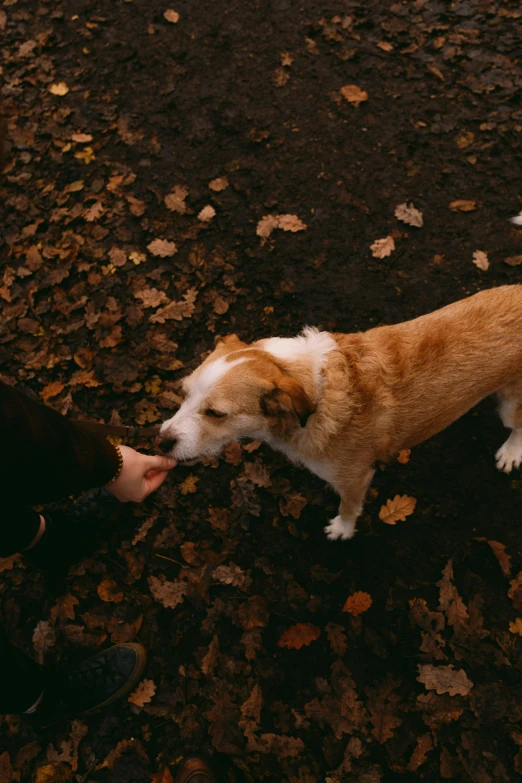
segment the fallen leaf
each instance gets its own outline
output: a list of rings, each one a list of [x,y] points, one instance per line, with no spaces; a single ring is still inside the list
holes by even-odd
[[[397,460],[400,464],[408,464],[410,460],[411,450],[409,449],[404,449],[400,451],[398,455]]]
[[[136,251],[134,251],[129,254],[129,259],[136,265],[138,265],[146,261],[147,259],[146,255],[144,253],[140,253]]]
[[[174,779],[170,771],[169,767],[164,767],[163,770],[153,774],[150,783],[175,783]]]
[[[129,739],[131,740],[122,740],[118,742],[116,746],[106,757],[102,763],[95,767],[96,771],[107,768],[112,770],[116,762],[127,752],[132,749],[137,755],[148,763],[149,760],[144,750],[141,742],[134,738]]]
[[[522,264],[522,255],[515,255],[517,256],[512,256],[504,259],[505,263],[511,266],[517,266],[521,264]]]
[[[285,516],[291,515],[295,519],[299,519],[303,508],[307,505],[307,500],[301,493],[295,492],[289,492],[279,499],[279,507],[282,515]]]
[[[245,586],[246,574],[240,567],[233,563],[228,566],[221,565],[212,572],[212,577],[222,584],[230,585],[241,588]]]
[[[206,675],[212,673],[218,661],[220,652],[218,636],[215,634],[209,646],[208,650],[201,663],[201,671]]]
[[[174,608],[183,601],[184,596],[187,591],[187,583],[180,581],[173,582],[165,579],[165,577],[159,578],[153,576],[149,576],[148,581],[150,590],[154,598],[162,604],[166,608]]]
[[[262,596],[254,595],[240,605],[238,609],[238,615],[242,628],[248,631],[259,628],[263,628],[267,626],[269,621],[269,613],[266,599]]]
[[[176,302],[172,302],[156,311],[154,315],[150,317],[150,323],[164,323],[168,320],[175,320],[180,321],[184,318],[190,318],[193,314],[195,310],[195,302],[197,295],[197,290],[192,288],[188,290],[181,301]]]
[[[426,763],[427,757],[427,753],[433,749],[433,742],[431,733],[427,732],[418,738],[416,747],[407,766],[407,770],[411,772],[416,772],[422,764]]]
[[[299,623],[285,630],[278,642],[278,646],[293,649],[300,649],[304,646],[308,646],[319,637],[321,632],[319,628],[311,624]]]
[[[395,693],[395,689],[400,685],[399,681],[394,680],[392,676],[388,673],[376,688],[367,688],[366,690],[368,697],[368,709],[370,713],[370,719],[373,726],[372,733],[377,742],[382,744],[393,737],[395,729],[402,725],[402,720],[396,714],[400,701],[399,696]]]
[[[172,192],[167,195],[164,200],[165,204],[170,211],[174,211],[180,214],[185,214],[187,211],[187,205],[185,204],[185,200],[189,192],[188,188],[184,186],[175,186]]]
[[[347,639],[345,630],[343,626],[330,622],[325,627],[326,634],[334,655],[341,656],[345,654],[347,647]]]
[[[279,215],[277,227],[285,231],[297,232],[298,231],[304,230],[308,227],[295,215],[289,214],[282,214],[284,215]]]
[[[509,627],[510,632],[517,635],[522,636],[522,618],[516,618],[514,622],[510,622]]]
[[[68,783],[72,777],[72,768],[60,763],[58,764],[48,764],[41,767],[37,768],[34,783]]]
[[[17,783],[20,779],[20,772],[15,772],[11,764],[9,752],[5,751],[0,754],[0,783]]]
[[[124,594],[113,579],[109,578],[102,581],[97,587],[97,592],[99,596],[104,602],[113,603],[119,603],[123,600]]]
[[[90,134],[80,133],[74,133],[76,134],[72,134],[71,138],[74,142],[79,143],[88,143],[92,141],[94,137]]]
[[[447,693],[452,696],[459,695],[465,696],[470,692],[473,687],[473,683],[469,680],[464,670],[454,670],[453,665],[441,666],[435,666],[431,664],[427,664],[418,666],[419,672],[418,681],[424,684],[427,690],[435,690],[437,694],[442,694]]]
[[[393,51],[394,47],[391,43],[382,40],[382,41],[377,42],[377,46],[382,50],[388,52],[389,52]]]
[[[473,254],[473,262],[479,269],[486,272],[489,268],[490,263],[487,255],[485,252],[477,250]]]
[[[93,148],[88,146],[81,150],[75,152],[74,157],[78,160],[82,161],[86,164],[90,164],[96,157]]]
[[[54,381],[47,385],[41,390],[40,395],[44,403],[49,399],[53,397],[57,396],[62,392],[65,387],[65,385],[59,381]]]
[[[69,88],[65,82],[61,82],[57,83],[54,83],[49,86],[49,92],[54,95],[59,96],[64,96],[69,92]]]
[[[291,67],[294,61],[294,57],[288,52],[287,53],[286,51],[281,53],[281,65],[287,67]]]
[[[453,569],[452,560],[450,560],[444,569],[442,578],[436,583],[439,588],[440,594],[439,610],[443,611],[446,615],[450,626],[458,627],[466,624],[469,619],[468,611],[453,581]]]
[[[412,203],[408,205],[406,202],[397,206],[394,213],[397,218],[398,219],[407,224],[417,227],[422,227],[423,223],[423,217],[421,212],[414,207]]]
[[[167,240],[160,239],[156,239],[147,245],[147,248],[152,255],[162,257],[170,257],[174,255],[177,251],[177,247],[175,243]]]
[[[247,700],[241,705],[241,718],[238,723],[239,727],[243,730],[244,735],[248,738],[254,737],[259,728],[261,711],[263,700],[262,691],[260,686],[257,682],[253,688],[251,693]]]
[[[370,247],[373,257],[378,258],[383,258],[388,256],[392,253],[395,248],[395,244],[394,240],[392,236],[388,236],[384,238],[376,240]]]
[[[217,295],[214,300],[213,305],[213,309],[216,314],[221,315],[225,314],[229,309],[229,303],[222,298],[221,296]]]
[[[109,252],[110,261],[114,266],[119,267],[123,266],[127,262],[127,257],[126,253],[121,248],[113,247]]]
[[[164,13],[163,15],[165,19],[169,22],[174,24],[178,22],[180,17],[179,13],[172,9],[167,9]]]
[[[210,222],[216,214],[215,209],[210,205],[206,205],[198,214],[198,219],[203,222]]]
[[[366,612],[371,606],[373,602],[371,597],[367,592],[357,591],[348,597],[344,603],[342,611],[350,614],[354,616],[358,616]]]
[[[169,299],[164,291],[159,291],[155,288],[145,288],[134,292],[134,297],[142,300],[142,307],[147,308],[151,307],[155,308],[162,304],[169,303]]]
[[[497,541],[487,539],[483,537],[479,537],[475,540],[486,542],[492,550],[497,560],[504,575],[509,578],[511,575],[511,556],[507,554],[505,545]]]
[[[44,654],[56,644],[56,634],[54,626],[50,621],[42,621],[37,622],[32,638],[33,646],[38,655],[39,663],[43,663]]]
[[[263,238],[268,238],[275,228],[279,228],[283,230],[295,232],[304,230],[308,227],[295,215],[286,214],[282,215],[269,215],[265,216],[257,223],[256,234]]]
[[[458,212],[465,212],[472,211],[476,209],[476,202],[471,200],[464,200],[461,199],[453,201],[449,204],[449,208],[453,211]]]
[[[215,192],[219,192],[225,190],[229,185],[227,177],[219,177],[221,178],[216,178],[210,181],[208,185],[209,189],[213,190]]]
[[[354,105],[359,106],[361,102],[368,100],[368,93],[362,90],[356,85],[347,85],[342,87],[340,91],[342,96],[348,101]]]
[[[129,702],[139,707],[143,707],[146,703],[150,703],[156,691],[156,686],[152,679],[143,679],[141,682],[133,693],[128,698],[128,702]]]
[[[414,512],[417,500],[414,498],[406,495],[402,496],[397,495],[392,499],[387,500],[386,504],[381,507],[379,514],[379,518],[386,524],[395,525],[398,520],[405,521],[407,516],[411,515]]]
[[[191,474],[178,486],[182,495],[184,495],[196,493],[197,489],[197,483],[199,482],[199,478]]]
[[[85,210],[83,215],[85,220],[88,222],[93,222],[99,219],[103,215],[105,211],[102,204],[98,199],[92,206]]]

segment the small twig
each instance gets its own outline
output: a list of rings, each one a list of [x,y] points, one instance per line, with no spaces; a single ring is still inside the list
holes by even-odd
[[[186,566],[175,559],[156,553],[155,552],[155,556],[159,558],[167,560],[171,562],[175,563],[184,568]]]
[[[272,614],[278,615],[279,616],[284,617],[291,620],[296,623],[300,622],[297,619],[285,614],[277,612],[274,610],[272,610]]]

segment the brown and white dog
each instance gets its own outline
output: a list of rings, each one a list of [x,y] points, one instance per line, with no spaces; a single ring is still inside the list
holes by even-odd
[[[183,383],[186,397],[177,413],[160,427],[160,448],[180,461],[218,454],[227,443],[244,437],[264,441],[327,481],[341,496],[339,514],[324,528],[329,539],[351,539],[377,461],[387,461],[402,449],[414,446],[446,427],[489,394],[497,392],[500,399],[500,415],[505,426],[513,430],[496,455],[498,469],[508,472],[522,463],[522,284],[489,289],[411,321],[352,334],[331,333],[307,327],[299,337],[262,339],[248,345],[232,334],[222,340],[210,356]]]

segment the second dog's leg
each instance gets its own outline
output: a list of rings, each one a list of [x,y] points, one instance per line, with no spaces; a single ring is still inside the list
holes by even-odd
[[[505,387],[499,392],[500,404],[500,416],[505,426],[512,429],[510,436],[496,454],[497,468],[509,474],[513,468],[518,468],[522,463],[522,381],[518,381]]]
[[[361,471],[354,472],[348,477],[343,477],[343,482],[341,486],[335,486],[341,497],[341,501],[338,516],[332,519],[325,528],[325,532],[329,540],[346,539],[352,538],[356,531],[356,521],[362,510],[364,499],[375,471],[369,467]]]

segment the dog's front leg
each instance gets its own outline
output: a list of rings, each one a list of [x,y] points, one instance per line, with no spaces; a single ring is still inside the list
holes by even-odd
[[[332,519],[325,528],[325,532],[329,540],[346,539],[352,538],[356,531],[356,521],[361,512],[367,491],[375,471],[367,467],[358,471],[352,470],[349,475],[343,477],[342,482],[334,484],[334,488],[339,492],[341,499],[338,516]]]

